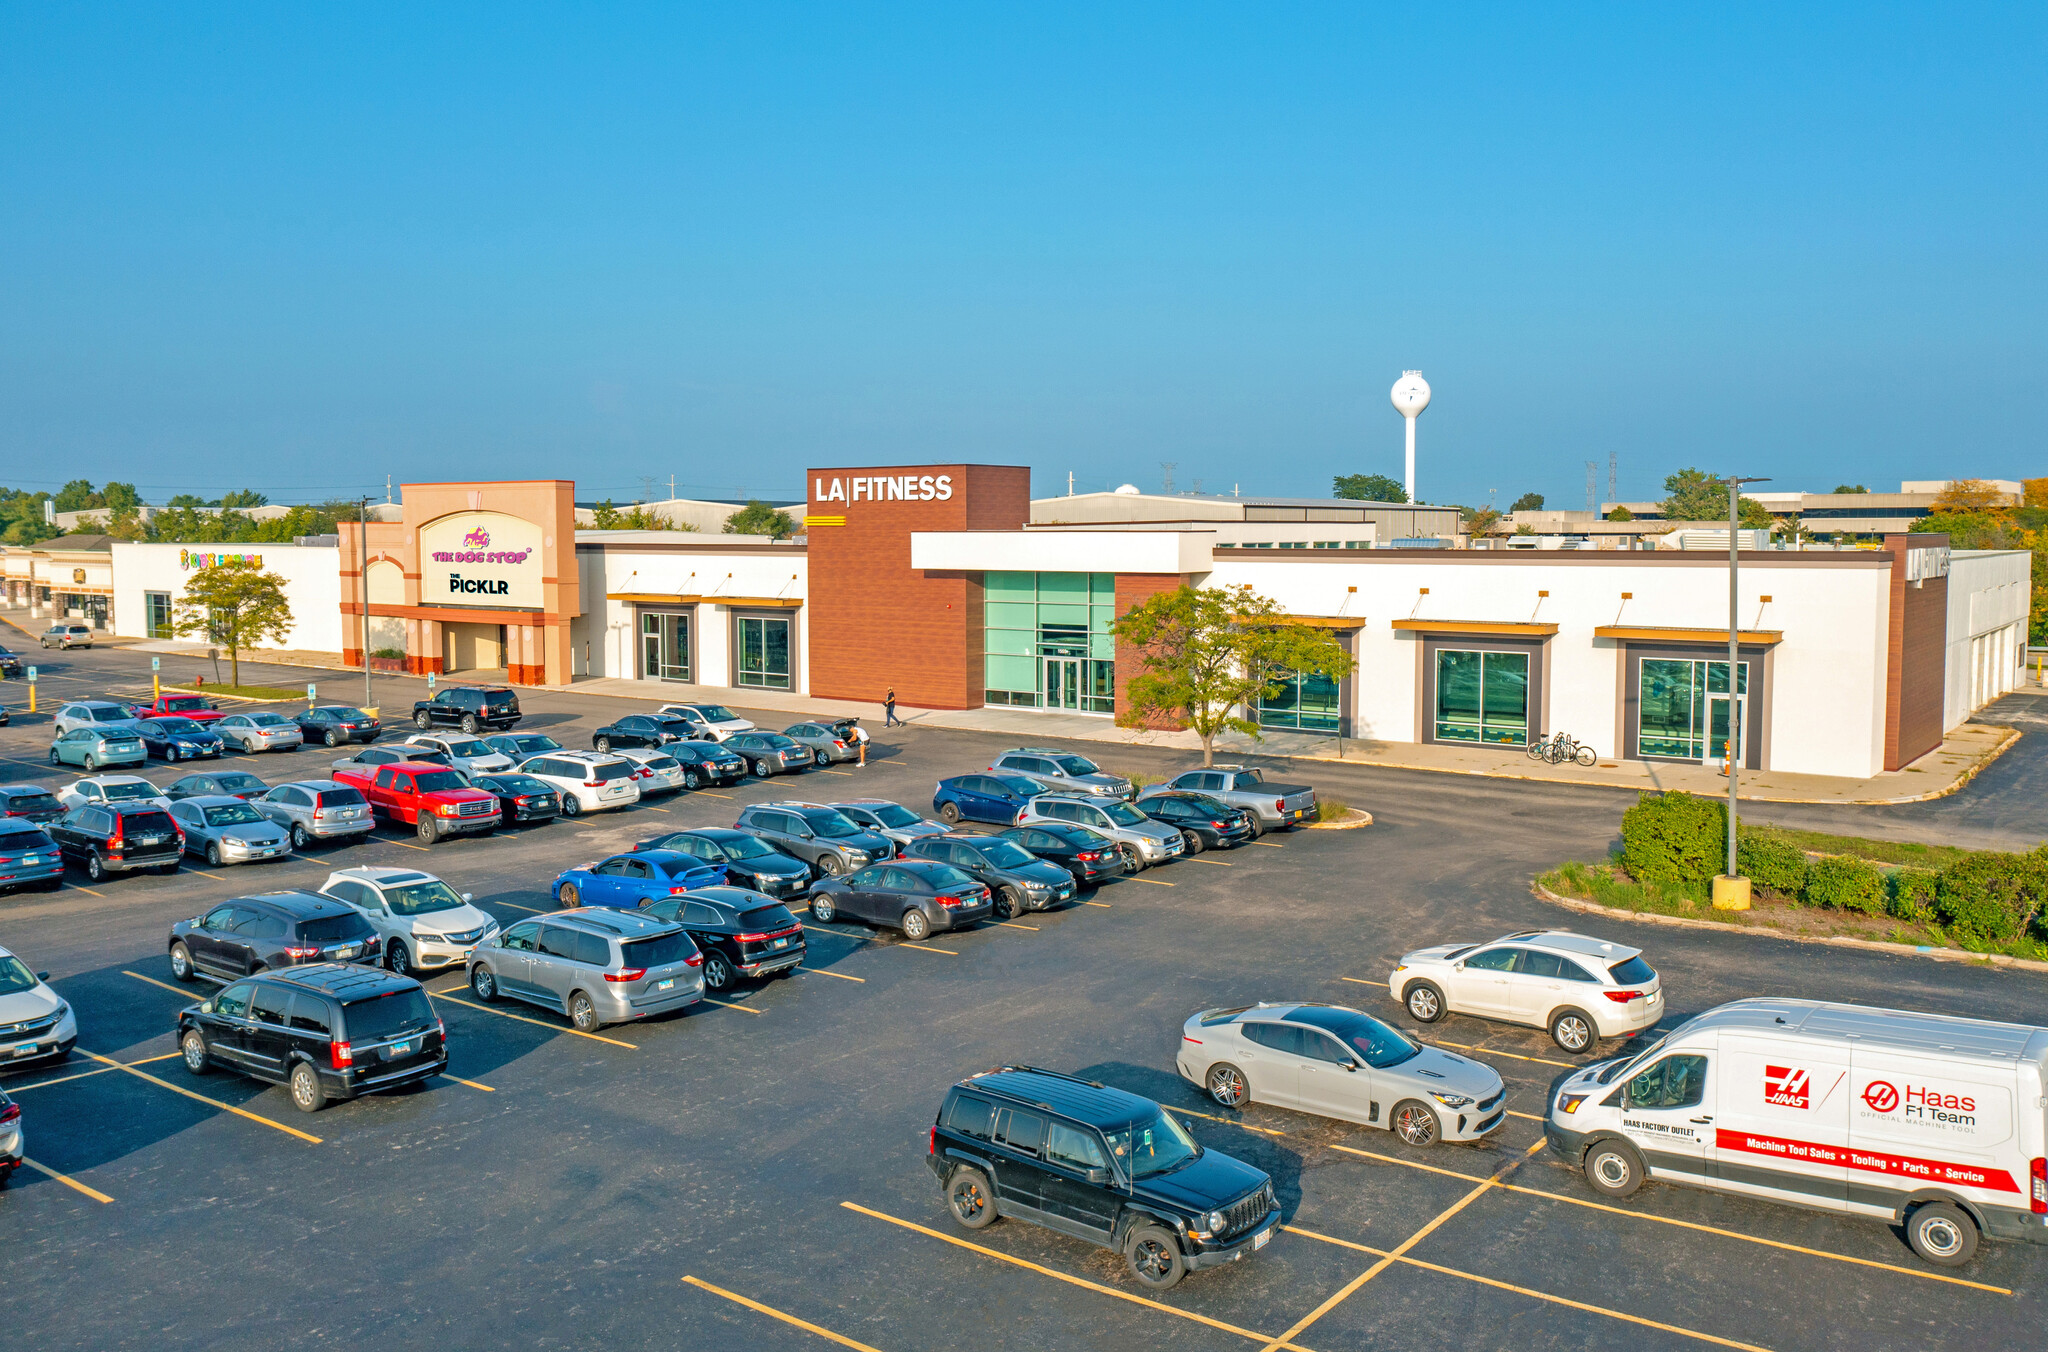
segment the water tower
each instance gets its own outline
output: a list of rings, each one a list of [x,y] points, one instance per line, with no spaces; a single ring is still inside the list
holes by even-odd
[[[1406,453],[1404,487],[1410,504],[1416,501],[1415,465],[1416,419],[1430,403],[1431,389],[1418,370],[1407,370],[1391,389],[1391,401],[1406,421]]]

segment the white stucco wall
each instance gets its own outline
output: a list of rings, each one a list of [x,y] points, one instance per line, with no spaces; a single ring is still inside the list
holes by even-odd
[[[330,547],[261,543],[204,543],[182,544],[114,542],[111,546],[114,596],[114,632],[123,636],[146,636],[146,591],[168,592],[175,608],[194,569],[189,566],[190,555],[221,554],[261,556],[264,571],[283,576],[295,624],[283,642],[266,646],[338,654],[344,647],[344,618],[340,612],[340,549]]]
[[[2022,676],[2031,601],[2031,554],[2026,551],[1955,551],[1951,553],[1947,609],[1944,708],[1944,730],[1955,728],[1990,701],[2016,688]]]
[[[805,554],[786,548],[708,552],[639,551],[615,546],[604,550],[578,550],[583,617],[571,626],[576,674],[629,678],[638,675],[634,602],[608,599],[615,594],[730,596],[736,598],[805,598],[808,573]],[[732,607],[709,600],[680,608],[692,614],[693,684],[730,687],[734,676],[731,650]],[[790,609],[795,668],[794,692],[808,691],[808,607]],[[588,670],[582,667],[587,644]]]

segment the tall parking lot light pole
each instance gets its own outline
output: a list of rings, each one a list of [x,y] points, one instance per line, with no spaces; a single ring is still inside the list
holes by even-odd
[[[1744,484],[1769,481],[1768,477],[1730,477],[1726,480],[1729,491],[1729,578],[1728,643],[1729,725],[1724,748],[1728,764],[1728,791],[1725,875],[1714,883],[1713,905],[1725,909],[1748,909],[1749,893],[1747,881],[1737,876],[1738,785],[1742,742],[1742,726],[1746,712],[1746,691],[1741,688],[1739,658],[1739,559],[1738,538],[1740,488]]]
[[[367,512],[368,496],[359,499],[359,560],[358,587],[361,606],[361,639],[365,681],[364,708],[373,707],[371,654],[368,646],[370,633],[367,592]]]

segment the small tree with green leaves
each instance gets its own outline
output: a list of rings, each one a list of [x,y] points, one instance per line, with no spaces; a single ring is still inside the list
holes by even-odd
[[[786,538],[794,533],[797,527],[790,514],[759,500],[750,500],[742,508],[728,516],[723,527],[723,533],[738,534],[766,535],[778,539]]]
[[[619,529],[624,515],[618,511],[611,500],[608,498],[597,504],[592,510],[593,518],[593,528],[603,530]]]
[[[292,631],[294,620],[286,593],[286,579],[245,560],[231,559],[199,571],[187,582],[174,618],[174,631],[181,635],[203,634],[229,650],[235,687],[239,687],[239,651],[242,646],[281,641]]]
[[[1405,503],[1409,500],[1401,482],[1382,474],[1353,474],[1333,477],[1333,493],[1337,498],[1392,503]]]
[[[1260,738],[1260,728],[1244,714],[1261,700],[1278,694],[1292,672],[1340,680],[1354,669],[1354,660],[1329,631],[1295,622],[1278,603],[1247,586],[1183,587],[1153,596],[1116,620],[1116,636],[1135,650],[1136,660],[1117,718],[1123,726],[1141,726],[1155,717],[1167,717],[1194,731],[1201,739],[1205,766],[1213,765],[1213,739],[1227,729]]]
[[[1545,501],[1545,495],[1537,492],[1526,492],[1514,500],[1509,510],[1510,513],[1525,511],[1539,511],[1543,509]]]

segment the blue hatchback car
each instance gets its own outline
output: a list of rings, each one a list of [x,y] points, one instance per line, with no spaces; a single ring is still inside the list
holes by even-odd
[[[223,744],[221,738],[196,721],[176,716],[138,720],[136,728],[148,754],[172,762],[188,759],[220,757]]]
[[[1029,801],[1046,793],[1048,787],[1038,780],[1014,773],[982,772],[951,777],[938,782],[932,803],[936,814],[949,824],[970,820],[1009,826],[1017,825],[1020,812]]]
[[[74,764],[92,773],[109,766],[137,766],[146,764],[149,755],[134,725],[114,725],[109,727],[89,726],[76,727],[64,733],[53,742],[49,755],[52,764]]]
[[[634,911],[653,901],[725,881],[725,868],[692,855],[666,849],[615,855],[599,863],[567,869],[556,879],[552,889],[556,903],[566,909],[589,905]]]

